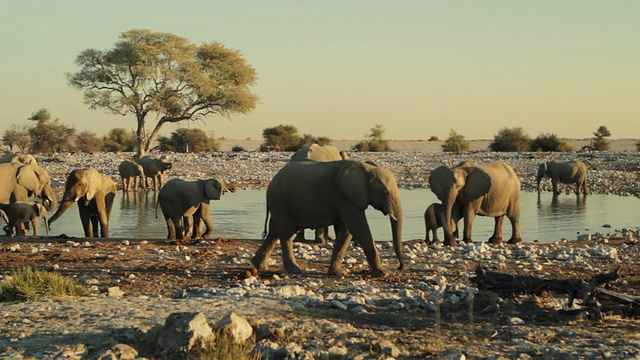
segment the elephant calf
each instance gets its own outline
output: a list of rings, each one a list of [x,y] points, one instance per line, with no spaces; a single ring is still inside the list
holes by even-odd
[[[0,211],[3,211],[6,215],[7,226],[4,229],[7,235],[14,236],[14,235],[21,236],[27,235],[23,224],[30,222],[33,228],[33,235],[38,237],[39,233],[38,219],[43,217],[45,226],[47,234],[49,231],[49,223],[47,219],[48,214],[46,209],[42,204],[34,202],[29,202],[20,201],[7,204],[0,204]]]
[[[440,241],[437,234],[437,229],[444,226],[443,225],[446,220],[447,212],[447,208],[440,203],[433,203],[428,206],[424,213],[425,229],[426,227],[425,241],[429,244]],[[453,234],[457,239],[458,235],[458,223],[462,216],[461,210],[457,207],[454,207],[451,218],[452,222],[450,225],[453,231]],[[433,235],[433,241],[430,238],[430,231]]]

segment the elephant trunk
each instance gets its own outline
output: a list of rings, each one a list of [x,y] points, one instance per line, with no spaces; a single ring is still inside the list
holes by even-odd
[[[49,187],[50,188],[44,190],[41,196],[42,198],[43,204],[47,211],[51,211],[55,209],[58,205],[57,200],[55,194],[51,188]]]
[[[54,215],[49,219],[49,225],[58,219],[75,201],[70,197],[65,194],[63,198],[60,203],[58,208]]]
[[[390,216],[390,221],[392,233],[392,237],[394,249],[399,262],[399,266],[398,269],[403,269],[405,265],[403,243],[402,238],[403,218],[403,214],[401,210],[395,213],[395,216]]]
[[[454,245],[456,243],[456,239],[454,238],[452,226],[452,215],[454,206],[456,202],[457,194],[450,194],[446,202],[442,204],[446,207],[445,220],[442,226],[444,231],[445,237],[445,244],[450,244]]]
[[[50,230],[50,223],[46,216],[45,215],[44,220],[45,230],[47,235],[49,234]]]

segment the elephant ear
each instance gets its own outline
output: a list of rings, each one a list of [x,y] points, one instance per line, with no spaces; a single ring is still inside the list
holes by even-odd
[[[17,169],[16,176],[17,183],[32,192],[39,193],[42,186],[40,179],[40,173],[38,170],[36,165],[22,165]]]
[[[466,178],[466,183],[462,192],[463,199],[465,202],[469,202],[475,200],[488,193],[491,187],[491,178],[488,173],[483,170],[479,168],[472,168],[468,174]]]
[[[223,190],[222,185],[217,179],[210,179],[205,182],[204,188],[204,192],[207,199],[214,200],[219,200]]]
[[[336,176],[336,184],[339,192],[359,209],[365,210],[369,205],[370,202],[368,190],[369,184],[371,180],[368,173],[363,164],[355,161],[344,160]]]
[[[78,173],[77,176],[81,178],[81,181],[85,182],[87,191],[85,195],[87,201],[92,200],[96,195],[99,191],[103,190],[103,182],[102,175],[95,169],[91,168],[89,169],[85,169],[82,173]]]
[[[447,175],[451,175],[451,169],[445,166],[441,166],[433,170],[432,169],[429,179],[429,184],[432,191],[441,201],[447,198],[447,193],[449,188],[451,184],[444,184],[445,178]]]

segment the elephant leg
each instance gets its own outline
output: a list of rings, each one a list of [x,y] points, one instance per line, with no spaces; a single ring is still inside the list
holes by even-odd
[[[348,231],[344,224],[335,224],[334,228],[336,232],[336,239],[333,250],[329,270],[329,275],[343,276],[347,274],[347,272],[343,264],[344,257],[346,254],[349,245],[353,237]]]
[[[38,236],[39,234],[39,227],[38,222],[39,218],[35,217],[37,218],[32,219],[31,222],[33,229],[33,236]]]
[[[178,238],[183,239],[184,237],[183,220],[181,216],[176,216],[178,217],[172,217],[173,224],[174,230],[175,228],[175,233],[173,238],[178,239]]]
[[[519,219],[519,215],[507,215],[511,223],[512,227],[512,236],[508,242],[509,244],[513,244],[522,242],[521,232]]]
[[[348,231],[358,242],[364,251],[365,254],[372,271],[372,276],[376,277],[385,276],[389,274],[382,264],[369,227],[365,212],[360,210],[356,210],[346,216],[346,218],[350,220],[344,222]],[[340,239],[338,237],[334,246],[334,254],[338,255],[335,250],[340,248],[343,244],[339,243]],[[347,243],[351,240],[346,237],[343,237],[343,241]],[[337,264],[332,260],[332,267]]]
[[[176,239],[176,232],[174,223],[172,218],[170,217],[166,217],[165,220],[167,226],[168,232],[167,239]]]
[[[494,217],[495,222],[493,235],[489,238],[488,242],[491,243],[501,243],[502,241],[502,229],[504,217],[504,215]]]
[[[183,230],[182,239],[185,241],[189,239],[193,232],[193,235],[198,236],[199,234],[199,228],[198,231],[194,232],[194,225],[195,227],[194,221],[192,216],[184,216],[182,217],[183,225]]]
[[[204,223],[206,230],[202,233],[201,237],[205,239],[209,238],[213,230],[213,226],[211,217],[209,212],[209,208],[207,205],[206,207],[202,209],[201,220],[199,223]]]
[[[329,226],[325,226],[321,227],[317,227],[315,230],[315,238],[314,242],[318,244],[324,244],[331,240],[328,230]]]
[[[91,225],[90,215],[88,210],[85,205],[81,205],[80,203],[77,204],[79,211],[79,213],[84,232],[85,236],[85,237],[89,238],[93,237],[93,233]]]
[[[294,242],[304,242],[308,241],[305,238],[305,229],[303,229],[299,231],[296,233],[295,239],[294,237]]]
[[[463,240],[466,243],[473,243],[472,236],[472,232],[473,224],[476,214],[472,211],[467,211],[467,213],[464,217],[464,221]]]
[[[558,180],[556,179],[552,179],[552,185],[554,194],[559,195],[560,193],[560,191],[558,189]]]
[[[277,240],[279,240],[270,230],[266,237],[254,256],[251,261],[252,264],[257,270],[262,271],[268,269],[268,260],[275,246]]]
[[[286,271],[291,274],[298,274],[302,272],[295,258],[293,248],[293,238],[295,234],[295,231],[286,231],[281,233],[285,235],[279,236],[282,250],[282,254],[284,266]]]

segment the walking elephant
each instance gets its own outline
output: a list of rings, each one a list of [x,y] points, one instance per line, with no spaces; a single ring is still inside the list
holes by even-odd
[[[586,164],[581,161],[560,162],[552,161],[540,164],[538,170],[536,178],[537,182],[537,191],[539,194],[541,189],[540,185],[542,178],[546,177],[551,178],[554,194],[559,196],[558,184],[559,182],[565,184],[575,184],[575,192],[578,196],[581,192],[586,196],[588,192],[587,187],[587,175],[588,169]]]
[[[49,212],[57,207],[57,200],[52,188],[49,173],[43,168],[35,164],[23,164],[19,162],[0,164],[0,203],[8,203],[16,201],[28,201],[31,196],[38,197]]]
[[[294,258],[292,236],[302,229],[334,225],[336,232],[336,241],[334,245],[329,270],[330,275],[344,275],[346,271],[342,263],[350,242],[354,236],[363,249],[374,276],[385,276],[388,272],[382,264],[370,230],[365,211],[369,204],[385,215],[389,215],[395,252],[400,264],[399,269],[404,267],[402,236],[403,213],[397,184],[393,173],[386,169],[358,161],[346,160],[323,162],[305,160],[293,161],[286,165],[274,176],[267,189],[267,216],[265,220],[265,234],[264,241],[251,261],[257,270],[266,270],[268,260],[277,240],[281,243],[284,267],[288,273],[300,273],[301,269]]]
[[[442,166],[435,169],[431,172],[429,181],[432,192],[438,197],[446,208],[446,220],[443,225],[445,233],[444,245],[456,245],[457,241],[453,234],[451,226],[453,219],[453,210],[455,206],[460,206],[464,220],[464,235],[463,240],[468,243],[472,242],[471,238],[473,223],[476,215],[495,217],[494,234],[490,237],[489,242],[498,243],[502,241],[502,225],[505,214],[512,223],[512,235],[508,243],[517,243],[522,241],[520,227],[520,182],[513,168],[501,161],[495,161],[488,164],[478,164],[466,162],[452,168]]]
[[[49,223],[51,224],[57,220],[73,203],[77,201],[79,213],[85,235],[85,237],[98,237],[98,232],[101,238],[109,238],[109,233],[108,226],[114,198],[116,193],[116,183],[109,177],[102,174],[93,168],[87,168],[73,170],[68,176],[66,181],[65,188],[62,199],[58,208],[54,215],[50,218]]]
[[[153,189],[157,190],[163,187],[163,176],[166,171],[172,168],[172,163],[168,162],[163,162],[162,160],[154,158],[147,156],[140,158],[135,160],[143,167],[144,175],[145,179],[142,180],[146,182],[146,178],[151,178],[153,183]]]
[[[33,228],[33,236],[39,236],[39,219],[43,217],[46,232],[49,233],[49,223],[47,219],[48,214],[46,208],[42,204],[35,202],[30,202],[18,201],[8,204],[0,204],[0,210],[6,214],[7,218],[7,225],[5,229],[6,234],[11,236],[15,235],[20,236],[27,235],[24,227],[24,223],[30,222]]]
[[[443,225],[446,220],[446,207],[440,203],[433,203],[428,206],[424,213],[425,229],[426,229],[425,240],[428,244],[440,241],[437,234],[437,229],[444,226]],[[458,223],[462,216],[461,210],[459,206],[454,206],[452,213],[452,223],[450,224],[454,237],[458,238]],[[430,232],[433,236],[433,242],[430,238]]]
[[[200,219],[206,224],[207,230],[203,236],[209,236],[212,230],[212,224],[209,212],[209,205],[211,200],[219,200],[222,195],[226,192],[231,192],[235,191],[235,184],[225,184],[223,180],[219,179],[211,179],[191,181],[186,181],[179,179],[172,179],[165,184],[159,191],[156,206],[156,217],[158,204],[164,215],[168,231],[167,239],[175,239],[179,237],[185,241],[191,233],[195,223],[193,219],[195,213],[197,222],[196,229],[196,237],[199,236],[199,229]]]
[[[126,160],[121,162],[118,169],[122,182],[123,188],[123,192],[132,191],[137,191],[138,183],[141,183],[142,188],[146,190],[146,181],[143,168],[140,164]]]
[[[332,161],[341,160],[349,158],[348,154],[344,151],[340,151],[336,146],[330,144],[321,146],[317,144],[312,144],[311,146],[299,149],[291,158],[291,161],[305,160],[324,161]],[[325,226],[315,229],[315,243],[323,244],[332,239],[330,238],[328,230],[329,226]],[[297,233],[295,241],[300,242],[305,242],[304,230],[302,230]]]

